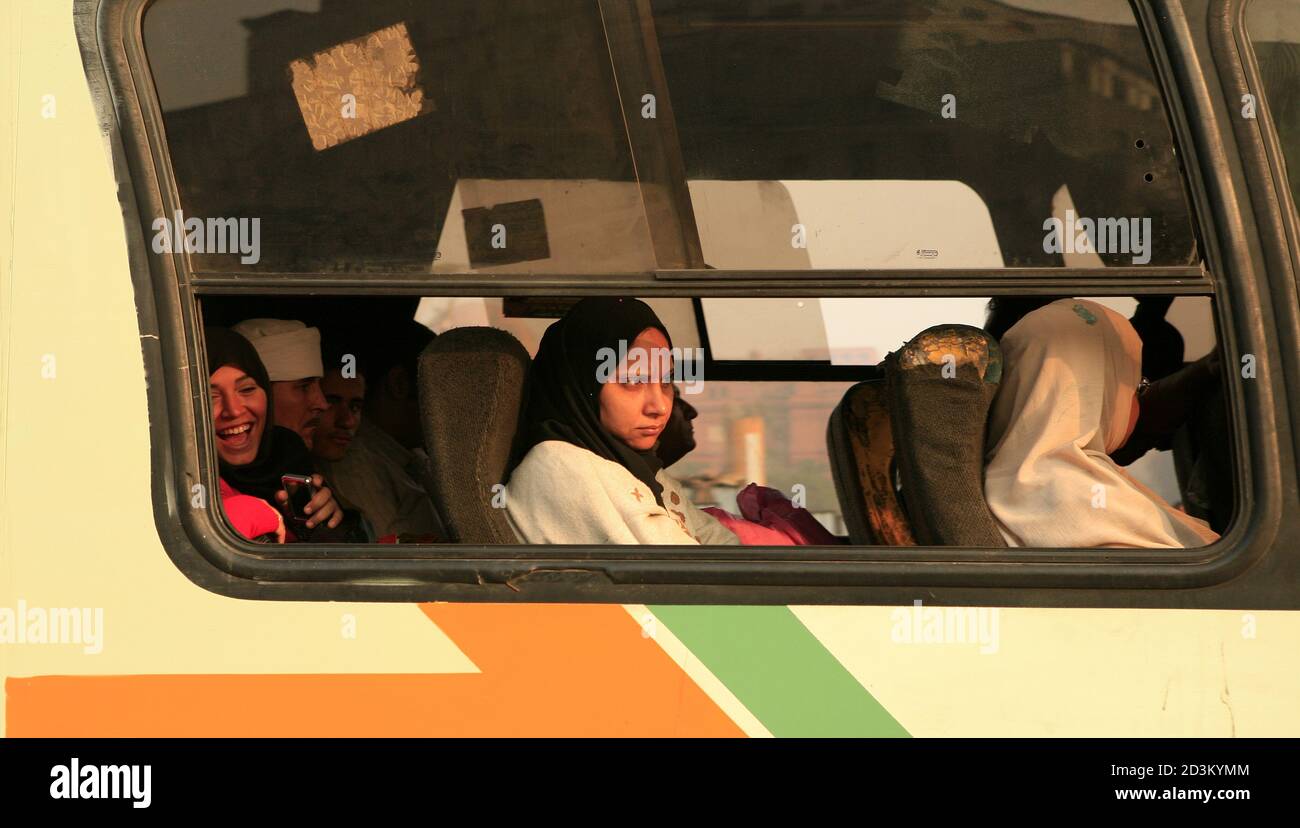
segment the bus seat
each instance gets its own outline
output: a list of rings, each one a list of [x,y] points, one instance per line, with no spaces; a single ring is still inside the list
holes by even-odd
[[[521,409],[524,385],[530,357],[520,342],[507,332],[489,327],[461,327],[445,331],[426,347],[419,360],[420,406],[431,481],[435,491],[429,493],[452,541],[469,544],[512,544],[520,542],[509,524],[496,485],[503,481]]]
[[[848,389],[828,421],[827,441],[832,475],[851,543],[869,545],[908,546],[916,545],[908,520],[893,486],[893,438],[884,380],[877,379],[859,383]]]
[[[886,390],[903,498],[917,543],[928,545],[952,545],[978,547],[1003,547],[1007,546],[983,498],[983,476],[986,426],[989,409],[1001,377],[1002,359],[996,340],[982,330],[967,325],[941,325],[926,329],[885,359]]]

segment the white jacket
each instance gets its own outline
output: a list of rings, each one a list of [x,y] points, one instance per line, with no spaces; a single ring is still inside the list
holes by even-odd
[[[710,515],[694,506],[678,482],[660,469],[655,478],[663,487],[663,506],[658,506],[651,491],[622,465],[603,458],[586,449],[561,441],[545,441],[534,446],[511,475],[506,492],[506,505],[509,519],[517,534],[529,544],[658,545],[738,545],[740,539]]]

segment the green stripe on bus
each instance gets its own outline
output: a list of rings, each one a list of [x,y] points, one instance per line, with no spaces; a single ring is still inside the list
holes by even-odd
[[[775,737],[825,737],[842,736],[905,737],[910,735],[797,618],[788,607],[656,606],[650,608],[656,618],[670,629]]]

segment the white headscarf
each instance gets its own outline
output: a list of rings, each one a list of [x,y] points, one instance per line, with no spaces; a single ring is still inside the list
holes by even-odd
[[[985,489],[987,503],[1009,545],[1051,548],[1104,547],[1165,548],[1195,547],[1213,542],[1218,536],[1204,523],[1174,508],[1129,475],[1107,456],[1124,444],[1141,369],[1141,341],[1129,321],[1110,309],[1086,300],[1062,299],[1029,313],[1000,342],[1004,359],[1004,374],[990,414]]]
[[[271,319],[249,319],[235,325],[233,329],[244,337],[253,345],[265,367],[272,382],[288,381],[323,376],[323,371],[319,330],[300,321]]]

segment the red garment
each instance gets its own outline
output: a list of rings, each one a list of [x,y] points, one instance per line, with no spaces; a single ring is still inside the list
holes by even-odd
[[[738,518],[716,507],[704,508],[738,537],[743,545],[836,545],[843,542],[823,527],[809,511],[795,505],[779,491],[751,483],[737,495],[737,503],[744,518]]]
[[[718,507],[704,507],[702,511],[707,512],[714,517],[726,528],[739,538],[741,545],[758,545],[762,546],[795,545],[795,541],[780,531],[733,515]]]
[[[751,484],[738,494],[737,501],[743,515],[747,519],[778,530],[790,537],[798,545],[838,545],[842,540],[824,528],[806,508],[796,506],[778,490]]]
[[[244,538],[251,540],[266,534],[276,534],[280,521],[279,512],[267,502],[254,496],[241,494],[223,480],[220,480],[220,491],[222,508],[229,524]]]

